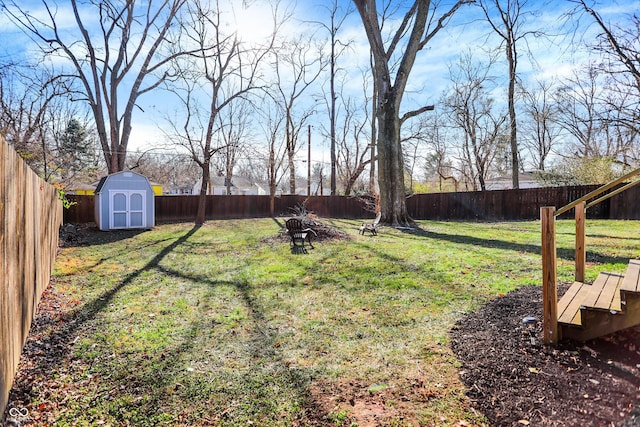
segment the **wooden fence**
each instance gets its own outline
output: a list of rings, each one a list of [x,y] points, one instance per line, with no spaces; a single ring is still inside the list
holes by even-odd
[[[411,217],[415,219],[446,220],[467,220],[490,221],[539,219],[540,207],[547,206],[561,207],[598,187],[596,186],[575,186],[571,187],[556,187],[516,190],[506,190],[479,192],[439,193],[413,195],[407,198],[407,208]],[[322,217],[372,219],[376,215],[367,210],[362,199],[354,197],[334,196],[300,196],[284,195],[275,199],[275,215],[280,216],[292,215],[292,208],[304,203],[307,209]],[[207,196],[206,219],[247,218],[270,217],[269,196]],[[636,187],[589,209],[589,218],[609,219],[640,219],[640,210],[635,206],[640,197],[640,187]],[[198,200],[198,196],[155,196],[156,222],[194,221]],[[68,196],[78,204],[65,211],[65,223],[87,223],[94,222],[94,205],[93,196]],[[570,212],[562,217],[571,217]]]
[[[514,220],[531,220],[540,218],[540,208],[546,206],[554,206],[559,208],[599,187],[595,185],[551,187],[516,190],[503,190],[479,192],[441,193],[415,195],[407,199],[407,208],[411,216],[416,219],[447,220],[468,220],[491,221]],[[593,219],[640,219],[640,212],[636,207],[636,201],[640,195],[640,189],[636,188],[615,196],[589,209],[588,216]],[[572,218],[573,213],[566,213],[561,218]]]
[[[22,349],[25,342],[42,293],[49,281],[57,251],[59,230],[63,217],[62,206],[55,188],[41,180],[0,136],[0,218],[2,230],[0,237],[0,343],[0,419],[4,412]]]
[[[292,215],[294,208],[304,204],[308,210],[322,217],[353,218],[375,218],[375,213],[368,212],[365,208],[362,199],[353,197],[335,196],[308,196],[284,195],[275,198],[275,216],[282,216]],[[207,197],[206,219],[217,219],[270,217],[270,196],[229,196],[211,195]],[[198,196],[188,195],[172,195],[168,196],[155,196],[155,215],[156,223],[195,220],[198,203]],[[74,223],[78,224],[94,222],[94,196],[69,195],[68,199],[77,203],[64,212],[65,218],[65,223]]]

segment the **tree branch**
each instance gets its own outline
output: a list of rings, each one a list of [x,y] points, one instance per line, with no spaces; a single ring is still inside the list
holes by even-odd
[[[410,118],[417,116],[427,111],[432,111],[436,108],[433,104],[428,106],[424,106],[416,110],[410,111],[404,114],[400,119],[400,123],[402,124],[407,120]]]

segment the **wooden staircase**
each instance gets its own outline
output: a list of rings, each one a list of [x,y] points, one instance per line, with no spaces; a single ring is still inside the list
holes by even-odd
[[[557,307],[557,315],[560,337],[584,341],[603,336],[627,328],[640,325],[640,260],[630,260],[625,276],[609,273],[601,273],[591,285],[576,281],[561,298]]]

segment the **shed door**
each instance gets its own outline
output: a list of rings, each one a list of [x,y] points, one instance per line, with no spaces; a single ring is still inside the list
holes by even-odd
[[[110,224],[110,229],[137,228],[146,228],[146,192],[137,190],[110,190],[111,207]]]

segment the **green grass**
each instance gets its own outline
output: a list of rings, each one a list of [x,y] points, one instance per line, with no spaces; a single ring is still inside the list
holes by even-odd
[[[197,229],[190,224],[165,225],[110,244],[63,249],[57,261],[54,281],[75,305],[64,328],[74,342],[69,354],[61,355],[50,375],[56,386],[32,403],[32,409],[45,402],[56,425],[120,425],[143,426],[178,425],[289,426],[304,418],[312,405],[318,407],[331,425],[350,425],[356,416],[347,399],[331,400],[350,384],[363,384],[362,394],[387,393],[386,407],[403,411],[388,424],[403,425],[408,418],[425,425],[483,424],[482,416],[471,410],[458,377],[459,366],[448,344],[448,331],[456,321],[485,302],[524,285],[540,285],[540,227],[538,222],[483,223],[422,221],[420,233],[408,233],[384,227],[376,238],[357,235],[357,221],[324,220],[351,235],[348,240],[319,242],[307,255],[292,254],[286,241],[275,239],[280,225],[272,219],[212,221]],[[587,225],[587,279],[592,281],[600,271],[624,272],[628,258],[639,257],[640,221],[589,221]],[[564,283],[573,280],[573,222],[559,220],[558,225],[558,279]],[[418,382],[424,399],[414,405],[395,399],[398,391]],[[318,394],[321,383],[327,391]]]

